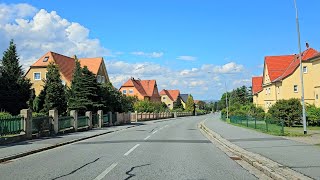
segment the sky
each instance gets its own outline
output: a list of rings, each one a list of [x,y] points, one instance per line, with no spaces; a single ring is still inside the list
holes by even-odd
[[[240,1],[236,0],[192,0],[188,1],[182,0],[141,0],[137,1],[131,0],[103,1],[99,0],[81,1],[77,0],[59,1],[31,0],[0,0],[0,54],[8,47],[10,39],[15,40],[22,65],[26,69],[34,62],[48,51],[52,51],[69,56],[88,57],[104,57],[110,79],[114,86],[118,88],[131,77],[143,79],[157,79],[158,89],[178,89],[183,93],[192,94],[196,100],[220,99],[221,95],[226,89],[231,90],[243,85],[251,86],[251,77],[261,75],[265,56],[272,55],[294,54],[298,52],[297,36],[294,4],[294,0],[261,0],[257,1],[247,0]],[[302,49],[305,50],[305,41],[312,47],[320,51],[320,29],[319,0],[297,0],[300,24]]]

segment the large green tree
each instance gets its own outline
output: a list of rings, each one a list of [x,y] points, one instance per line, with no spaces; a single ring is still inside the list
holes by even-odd
[[[192,95],[190,94],[188,97],[186,104],[186,111],[191,112],[195,111],[194,110],[194,100]]]
[[[181,99],[179,95],[177,98],[177,99],[173,104],[173,111],[183,111],[184,110],[183,105],[181,102]]]
[[[44,111],[47,112],[52,109],[57,109],[60,115],[66,113],[67,107],[67,102],[65,90],[64,86],[62,83],[60,75],[58,66],[56,64],[50,63],[47,67],[47,73],[44,87],[45,91],[44,106]]]
[[[0,111],[7,111],[13,114],[18,114],[21,109],[28,108],[28,101],[30,100],[32,92],[31,87],[32,85],[29,80],[24,77],[24,73],[20,64],[19,59],[16,48],[16,46],[12,39],[10,42],[9,48],[4,52],[3,57],[1,61],[0,74],[0,84],[1,82],[0,91]]]

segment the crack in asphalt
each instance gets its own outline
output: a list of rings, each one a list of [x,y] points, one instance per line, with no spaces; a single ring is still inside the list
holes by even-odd
[[[63,175],[57,177],[52,179],[53,180],[60,179],[60,178],[68,176],[76,172],[84,167],[97,161],[101,158],[100,157],[98,158],[93,161],[89,162],[78,168],[74,170],[67,174]]]
[[[142,167],[145,166],[152,165],[150,164],[145,164],[143,165],[131,167],[131,169],[125,173],[130,176],[126,178],[123,180],[127,180],[137,175],[133,174],[130,174],[130,172],[131,172],[136,168]]]

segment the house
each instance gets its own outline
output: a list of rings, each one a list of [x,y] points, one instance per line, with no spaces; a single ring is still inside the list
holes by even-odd
[[[254,103],[258,106],[263,107],[266,111],[277,101],[281,99],[301,98],[300,73],[300,61],[299,55],[285,55],[281,56],[269,56],[265,57],[262,81],[260,77],[256,77],[252,78],[253,91],[252,92],[254,96]],[[304,85],[305,93],[304,91],[305,98],[305,102],[309,104],[315,104],[316,95],[315,94],[315,84],[317,81],[316,77],[319,77],[319,71],[315,71],[316,65],[316,61],[315,57],[318,53],[315,49],[307,47],[307,49],[301,54],[303,71]]]
[[[186,108],[186,104],[189,94],[180,94],[181,99],[181,103],[182,103],[184,110]]]
[[[178,102],[176,101],[181,101],[180,95],[180,91],[178,90],[168,90],[164,89],[160,92],[161,100],[161,101],[165,103],[169,109],[173,109],[174,103]]]
[[[25,76],[26,78],[30,79],[36,95],[38,95],[43,88],[44,84],[44,80],[46,79],[47,67],[50,62],[52,62],[58,65],[60,72],[62,83],[68,86],[72,85],[71,84],[72,78],[75,65],[75,61],[74,57],[70,57],[53,52],[50,51],[45,54],[34,63],[30,67]],[[87,66],[90,71],[96,75],[97,82],[102,83],[110,82],[104,61],[102,57],[97,58],[80,58],[79,61],[82,67]]]
[[[155,102],[161,102],[160,97],[157,86],[156,80],[143,80],[131,78],[121,86],[119,90],[122,94],[129,96],[135,96],[140,100],[147,100]]]

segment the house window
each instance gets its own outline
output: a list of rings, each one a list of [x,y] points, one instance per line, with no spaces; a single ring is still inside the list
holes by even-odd
[[[268,93],[270,96],[271,91],[269,87],[268,89]]]
[[[172,106],[170,105],[172,104],[168,104],[168,107]]]
[[[101,83],[101,76],[99,74],[97,77],[97,82],[100,83]]]
[[[123,94],[127,94],[127,91],[125,90],[123,90]]]
[[[167,98],[165,97],[161,98],[164,100]]]
[[[294,85],[294,92],[297,93],[298,91],[298,85]]]
[[[307,66],[303,66],[303,73],[307,73],[308,71]]]
[[[41,80],[41,73],[39,72],[35,72],[34,75],[34,80]]]
[[[63,80],[61,81],[63,85],[66,85],[66,82]]]
[[[133,89],[129,89],[129,94],[133,94]]]
[[[101,76],[101,83],[104,84],[105,82],[105,77],[103,76]]]
[[[49,58],[49,56],[45,56],[47,57],[44,57],[43,62],[47,62]]]
[[[318,99],[318,94],[316,94],[316,99]]]

